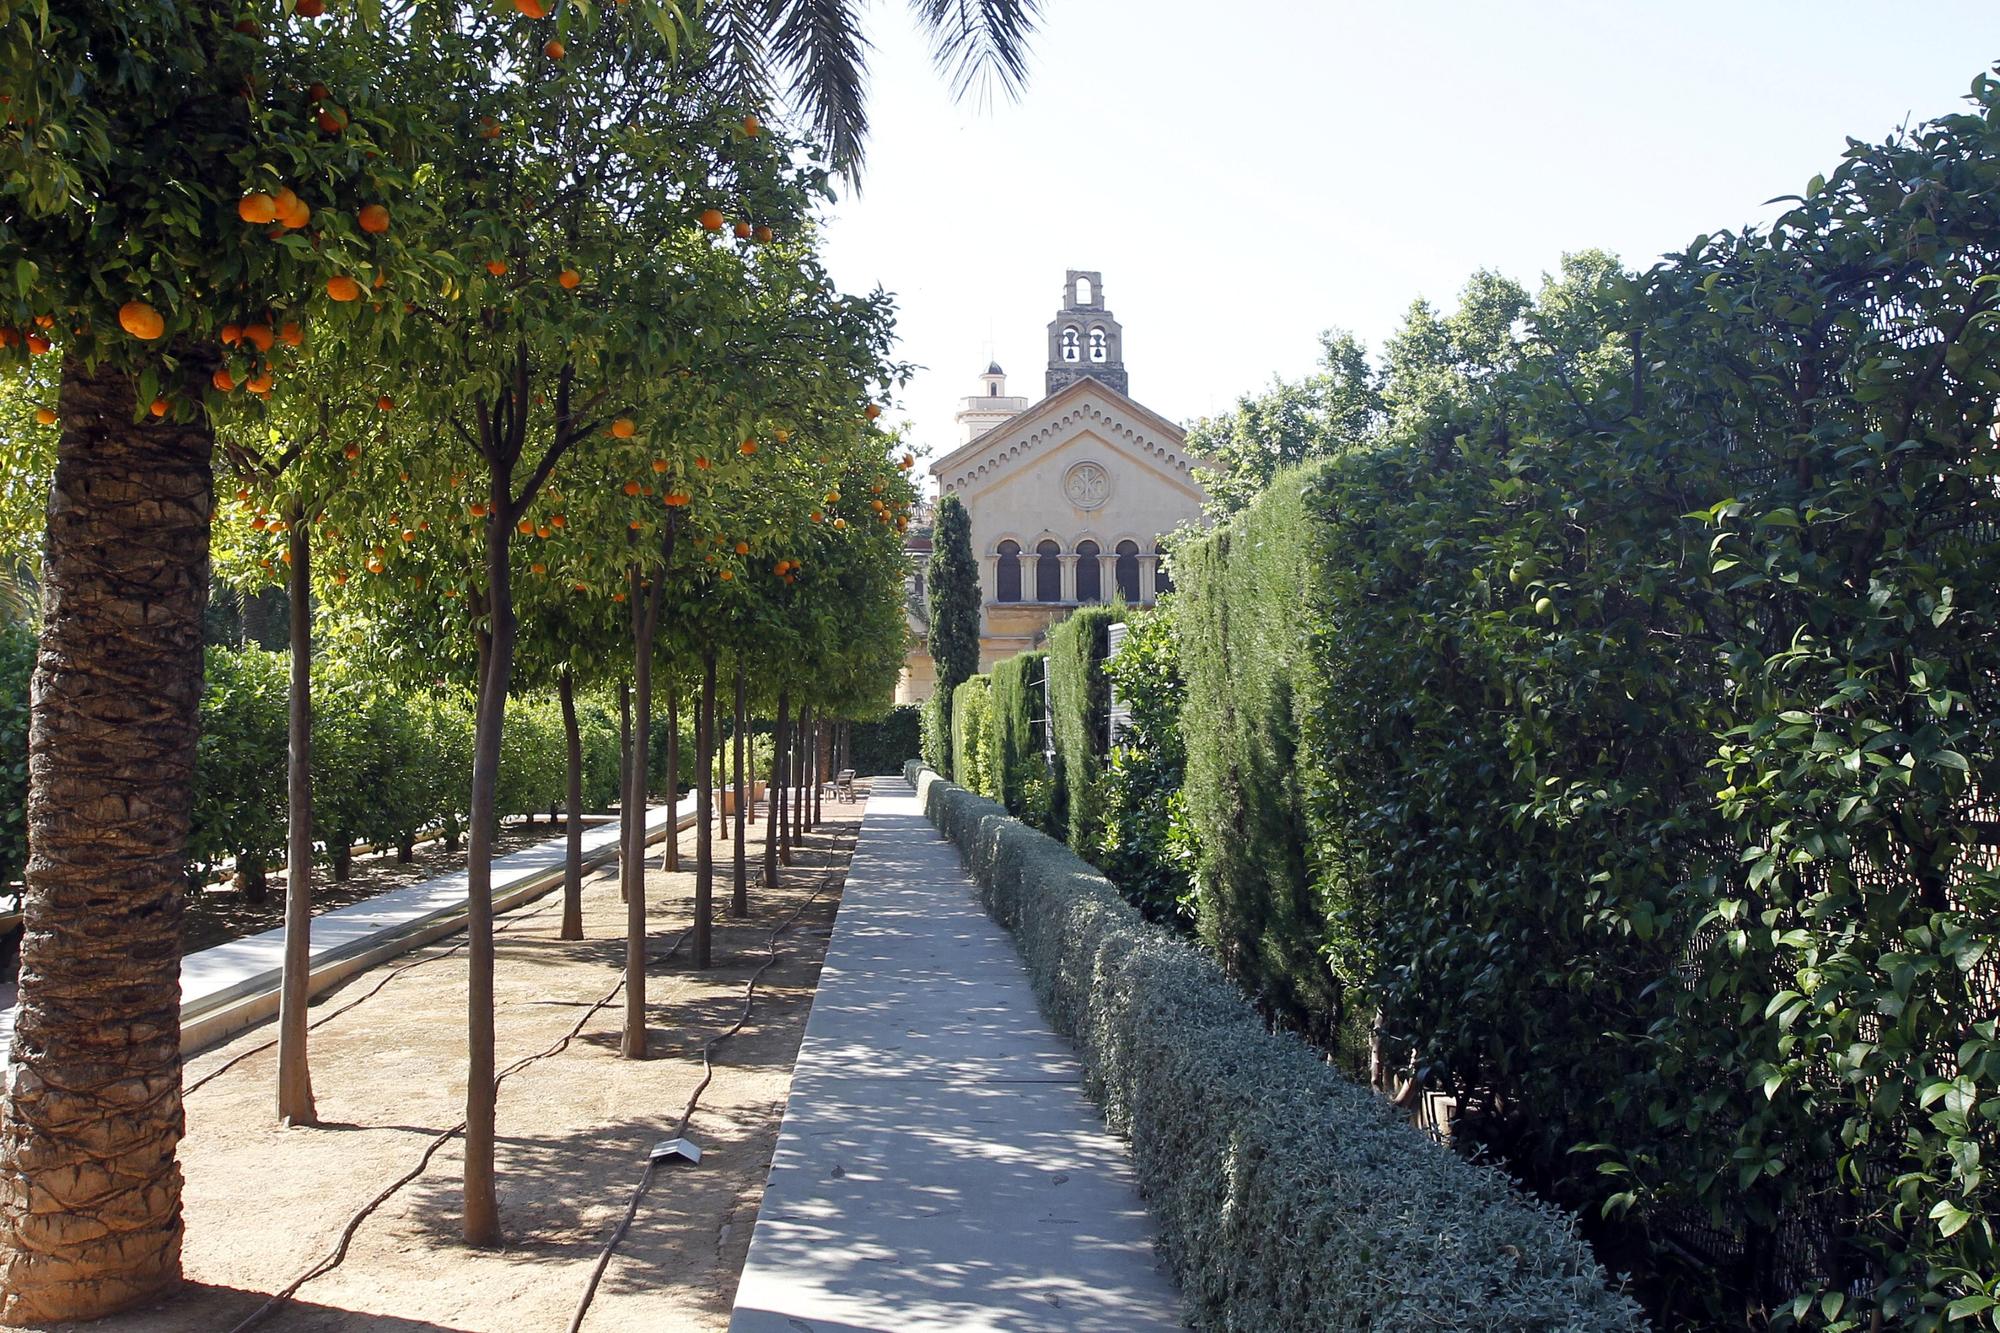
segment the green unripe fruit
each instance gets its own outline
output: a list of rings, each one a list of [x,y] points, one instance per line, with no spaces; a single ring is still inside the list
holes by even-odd
[[[1552,617],[1555,609],[1552,599],[1546,596],[1537,599],[1533,609],[1537,614],[1545,616]]]

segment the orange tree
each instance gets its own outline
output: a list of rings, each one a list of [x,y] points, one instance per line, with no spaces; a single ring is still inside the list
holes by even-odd
[[[209,414],[236,391],[265,391],[292,351],[282,343],[223,346],[224,325],[281,327],[317,317],[328,276],[351,266],[403,276],[429,263],[362,230],[357,214],[368,203],[414,192],[411,169],[428,131],[375,93],[405,72],[374,43],[326,40],[303,20],[275,18],[270,32],[232,7],[0,4],[0,267],[13,281],[0,296],[0,358],[59,361],[59,441],[46,522],[46,592],[27,820],[37,853],[27,870],[21,998],[0,1148],[0,1176],[14,1205],[0,1212],[1,1321],[96,1315],[172,1283],[179,1265],[179,892],[198,713],[214,436]]]

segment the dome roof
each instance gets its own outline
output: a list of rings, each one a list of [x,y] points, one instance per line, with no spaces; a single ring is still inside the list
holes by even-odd
[[[991,361],[985,374],[990,375],[1003,375],[1004,372],[997,361]]]

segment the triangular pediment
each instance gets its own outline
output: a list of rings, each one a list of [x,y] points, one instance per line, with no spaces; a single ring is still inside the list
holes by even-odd
[[[1183,430],[1135,401],[1088,376],[1047,397],[932,464],[930,471],[945,492],[971,493],[987,489],[1027,462],[1041,462],[1079,439],[1090,438],[1104,442],[1128,462],[1149,471],[1198,500],[1206,497],[1194,469],[1211,465],[1210,460],[1188,454]]]

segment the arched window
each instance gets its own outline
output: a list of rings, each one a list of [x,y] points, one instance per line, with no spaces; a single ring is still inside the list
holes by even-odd
[[[1155,563],[1155,595],[1169,594],[1175,589],[1168,570],[1167,556],[1162,547],[1156,542],[1154,549]]]
[[[1141,603],[1139,560],[1139,551],[1136,543],[1126,539],[1116,546],[1115,583],[1119,594],[1128,605],[1136,606]]]
[[[1076,600],[1080,603],[1092,603],[1102,601],[1100,549],[1096,543],[1086,540],[1076,546]]]
[[[1093,289],[1090,278],[1086,276],[1080,276],[1076,282],[1073,300],[1076,305],[1088,305],[1092,303]]]
[[[1108,356],[1108,344],[1106,332],[1101,328],[1092,328],[1089,333],[1089,360],[1094,363],[1105,363]]]
[[[1080,359],[1080,332],[1075,326],[1063,328],[1061,335],[1061,359],[1067,363],[1077,363]]]
[[[1054,540],[1044,540],[1037,545],[1036,578],[1036,600],[1040,602],[1058,602],[1062,601],[1060,548]]]
[[[1009,539],[999,544],[996,571],[996,599],[1000,602],[1020,602],[1022,595],[1021,547],[1016,543]]]
[[[997,382],[989,382],[989,397],[998,397],[998,388],[999,386]]]

